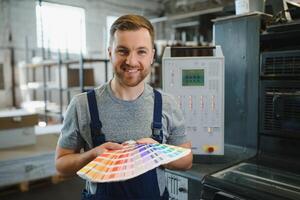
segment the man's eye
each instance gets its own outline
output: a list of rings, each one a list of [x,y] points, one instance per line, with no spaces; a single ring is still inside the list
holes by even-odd
[[[119,49],[121,50],[117,50],[117,54],[118,53],[121,55],[127,55],[128,53],[128,51],[123,49]]]
[[[139,55],[143,55],[147,54],[147,52],[143,50],[139,51],[138,52]]]

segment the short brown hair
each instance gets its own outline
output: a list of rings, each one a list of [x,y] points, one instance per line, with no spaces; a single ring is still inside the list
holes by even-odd
[[[114,33],[118,30],[125,31],[130,30],[128,31],[133,31],[138,30],[142,28],[146,28],[149,32],[151,37],[151,41],[154,48],[154,29],[150,21],[145,18],[145,17],[138,15],[128,14],[130,15],[124,15],[118,18],[112,25],[110,29],[110,45],[111,45],[114,39]]]

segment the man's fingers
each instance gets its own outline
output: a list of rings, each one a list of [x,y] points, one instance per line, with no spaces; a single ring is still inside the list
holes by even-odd
[[[123,146],[117,143],[110,142],[106,142],[108,143],[105,143],[93,149],[95,157],[96,157],[101,154],[108,150],[115,150],[122,149],[123,147]]]
[[[103,147],[110,150],[115,150],[123,148],[124,147],[120,144],[111,142],[106,142],[108,143],[103,144]]]
[[[136,141],[136,142],[140,144],[150,144],[159,143],[156,141],[151,138],[143,138]]]

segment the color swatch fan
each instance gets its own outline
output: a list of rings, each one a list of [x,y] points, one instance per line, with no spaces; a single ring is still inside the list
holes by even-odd
[[[176,160],[189,154],[191,150],[175,146],[163,144],[147,144],[127,143],[122,149],[118,150],[112,150],[106,151],[100,155],[77,172],[78,175],[84,179],[94,182],[109,182],[126,180],[135,177],[144,173],[159,166],[170,162]]]

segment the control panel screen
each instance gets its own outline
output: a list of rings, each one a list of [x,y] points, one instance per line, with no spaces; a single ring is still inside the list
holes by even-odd
[[[182,70],[182,86],[204,86],[204,69],[189,69],[187,70]]]

